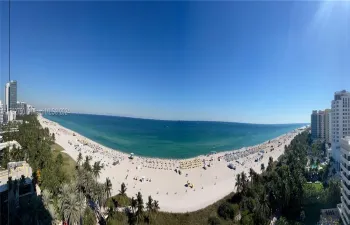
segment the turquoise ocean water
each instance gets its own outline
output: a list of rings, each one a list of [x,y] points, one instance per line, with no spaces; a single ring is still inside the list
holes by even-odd
[[[188,158],[209,153],[212,151],[224,151],[236,149],[247,146],[255,145],[279,136],[307,124],[296,124],[270,125],[223,122],[185,121],[172,121],[141,119],[110,116],[79,114],[70,114],[63,116],[54,116],[45,114],[44,117],[57,123],[105,146],[128,153],[134,152],[137,155],[144,156],[166,158]]]

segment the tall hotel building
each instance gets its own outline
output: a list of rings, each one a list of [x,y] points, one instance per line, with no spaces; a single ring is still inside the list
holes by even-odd
[[[348,225],[350,224],[350,138],[348,135],[348,137],[340,139],[341,159],[341,203],[336,206],[338,207],[343,224]]]
[[[16,111],[17,107],[17,81],[14,81],[12,80],[8,83],[6,83],[5,88],[5,98],[6,112],[11,111]]]
[[[332,155],[337,164],[339,171],[341,159],[340,140],[346,136],[350,135],[350,92],[343,91],[335,92],[334,99],[331,104],[332,105],[331,114],[332,115],[331,120],[331,127],[332,143],[331,141],[332,147]]]
[[[330,111],[331,110],[327,109],[323,111],[319,110],[320,111],[314,110],[311,115],[311,133],[312,137],[314,140],[317,139],[330,143]]]

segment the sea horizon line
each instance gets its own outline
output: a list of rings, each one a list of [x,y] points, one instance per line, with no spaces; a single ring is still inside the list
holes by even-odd
[[[95,113],[75,112],[69,112],[68,114],[84,115],[99,116],[115,117],[131,119],[138,119],[145,120],[160,121],[179,122],[204,122],[211,123],[209,122],[218,123],[226,123],[241,124],[260,125],[298,125],[296,124],[305,125],[310,125],[310,123],[303,122],[293,123],[261,123],[243,122],[229,121],[209,120],[188,120],[168,119],[164,119],[150,118],[131,116],[120,115],[110,114],[101,114]],[[53,116],[61,116],[59,115],[50,115]],[[37,111],[41,111],[43,110],[39,110]]]

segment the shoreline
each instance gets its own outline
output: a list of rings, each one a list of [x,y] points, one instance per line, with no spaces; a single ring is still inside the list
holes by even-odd
[[[214,154],[226,154],[231,153],[237,151],[241,151],[248,148],[255,148],[268,143],[270,141],[281,138],[282,137],[286,134],[298,129],[303,128],[307,127],[306,126],[302,126],[300,127],[278,136],[257,144],[249,146],[244,146],[240,148],[236,148],[228,150],[224,150],[216,151],[215,150],[211,151],[206,154],[202,154],[187,158],[179,158],[171,157],[167,158],[151,156],[137,155],[137,157],[145,158],[149,159],[170,160],[192,160],[199,157],[204,157],[213,154],[210,152],[217,152]],[[62,127],[68,131],[76,134],[84,138],[95,145],[99,145],[106,149],[116,151],[125,155],[130,156],[130,153],[134,153],[131,149],[129,152],[107,146],[84,136],[77,132],[65,127],[57,122],[51,120],[46,118],[40,114],[39,115],[39,116],[46,120],[47,120],[58,125]],[[221,122],[219,121],[199,121],[202,122]],[[88,115],[99,115],[97,114],[85,114]],[[241,123],[244,124],[254,124],[252,123]],[[109,115],[100,115],[103,116],[111,116]],[[270,124],[260,124],[263,125],[270,125]],[[134,119],[131,117],[127,117],[125,118],[130,118]],[[231,122],[234,123],[239,123],[237,122]],[[150,119],[148,120],[152,120],[154,119]],[[276,124],[272,124],[271,125],[275,125]]]
[[[139,191],[141,192],[145,201],[150,194],[154,200],[155,199],[159,201],[161,211],[181,213],[195,211],[206,207],[223,198],[235,190],[236,176],[239,173],[244,172],[248,174],[250,168],[254,169],[257,173],[261,173],[261,164],[263,163],[267,167],[269,156],[273,157],[274,162],[284,151],[284,145],[288,145],[301,130],[293,130],[293,131],[257,145],[243,148],[238,150],[231,150],[209,155],[202,155],[186,159],[166,159],[138,156],[134,156],[134,159],[129,159],[129,154],[106,147],[62,126],[39,115],[38,120],[43,128],[48,127],[50,134],[55,133],[56,142],[64,148],[64,152],[71,156],[75,161],[80,151],[83,156],[92,156],[91,164],[100,160],[104,167],[98,180],[103,183],[108,176],[112,182],[112,195],[118,195],[121,183],[125,182],[127,189],[126,193],[129,197],[133,196]],[[235,170],[227,168],[229,164],[234,165]],[[190,183],[192,187],[186,187],[186,183]],[[181,174],[177,171],[181,170]]]

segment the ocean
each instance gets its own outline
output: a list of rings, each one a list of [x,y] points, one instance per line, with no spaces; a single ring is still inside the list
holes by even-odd
[[[79,114],[72,114],[57,116],[49,115],[45,114],[44,117],[78,133],[102,145],[128,153],[132,152],[136,155],[143,156],[165,158],[174,158],[178,159],[189,158],[210,153],[212,150],[217,152],[237,149],[258,144],[274,138],[307,124],[280,124],[276,125],[254,124],[226,122],[184,121],[171,121],[129,118],[114,116]]]

